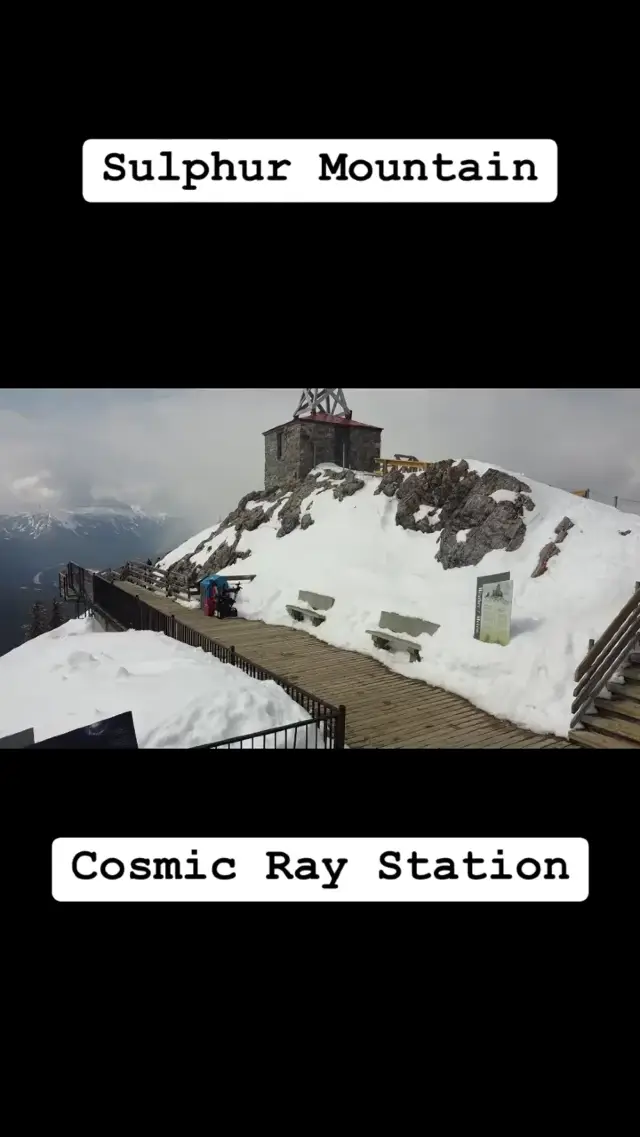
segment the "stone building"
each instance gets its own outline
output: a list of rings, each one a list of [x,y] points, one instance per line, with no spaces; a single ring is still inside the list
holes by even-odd
[[[264,432],[265,444],[265,490],[289,480],[303,480],[314,467],[321,463],[334,463],[344,468],[373,473],[376,459],[380,457],[382,429],[353,420],[349,412],[339,415],[315,411],[304,417],[296,417],[286,423]]]

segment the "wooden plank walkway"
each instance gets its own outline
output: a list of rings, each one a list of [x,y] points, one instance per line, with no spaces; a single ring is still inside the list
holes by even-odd
[[[234,646],[239,654],[333,704],[346,706],[346,744],[354,748],[518,748],[581,749],[565,739],[535,734],[485,713],[459,696],[391,671],[371,657],[329,645],[301,629],[239,619],[219,620],[205,616],[201,610],[184,608],[172,600],[127,582],[115,582],[118,587],[143,599],[150,605],[207,635],[222,646]]]

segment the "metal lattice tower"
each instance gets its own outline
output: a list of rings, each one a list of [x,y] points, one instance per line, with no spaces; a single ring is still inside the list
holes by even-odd
[[[293,417],[297,418],[303,413],[313,415],[319,413],[335,415],[349,419],[352,414],[347,405],[342,388],[304,388],[298,405]]]

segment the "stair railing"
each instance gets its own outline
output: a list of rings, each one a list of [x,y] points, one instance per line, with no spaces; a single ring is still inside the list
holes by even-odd
[[[623,664],[634,649],[640,633],[640,582],[636,582],[634,593],[597,641],[590,641],[589,650],[577,668],[574,677],[577,683],[571,708],[573,717],[570,724],[570,729],[574,728],[580,721],[593,701],[600,693],[614,674]]]

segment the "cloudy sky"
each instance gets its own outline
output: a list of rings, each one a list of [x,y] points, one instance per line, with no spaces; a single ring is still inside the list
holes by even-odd
[[[5,389],[0,392],[0,513],[86,506],[96,499],[112,498],[182,517],[197,531],[232,509],[242,495],[263,485],[263,430],[291,419],[302,388],[254,389],[131,389]],[[610,502],[619,494],[621,507],[640,513],[640,476],[640,393],[634,389],[360,389],[343,387],[354,418],[383,427],[383,454],[410,453],[428,461],[451,457],[476,457],[567,489],[591,488],[594,497]]]

